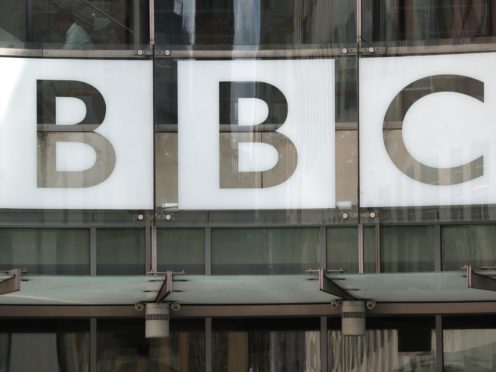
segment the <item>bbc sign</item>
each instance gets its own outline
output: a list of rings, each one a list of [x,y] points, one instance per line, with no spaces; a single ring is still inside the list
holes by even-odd
[[[332,59],[291,60],[178,61],[177,91],[178,101],[178,208],[191,210],[220,209],[331,209],[336,207],[335,168],[335,65]],[[74,60],[0,58],[0,208],[89,209],[152,209],[154,205],[153,80],[152,61]],[[491,71],[496,62],[496,53],[364,59],[360,60],[359,111],[360,157],[360,206],[371,207],[483,204],[496,204],[495,138],[496,75]]]

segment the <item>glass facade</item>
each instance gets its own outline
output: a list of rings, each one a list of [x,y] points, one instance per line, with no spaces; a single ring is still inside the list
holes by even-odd
[[[169,339],[145,340],[142,302],[152,302],[158,289],[138,288],[135,303],[95,303],[59,301],[53,293],[66,290],[64,281],[88,276],[144,278],[151,284],[162,281],[164,272],[178,273],[172,282],[185,284],[185,290],[172,290],[171,296],[189,295],[187,285],[214,275],[230,280],[266,276],[279,281],[323,269],[339,283],[339,275],[459,272],[462,278],[468,265],[487,278],[496,267],[492,239],[496,232],[493,117],[496,51],[496,7],[493,1],[301,0],[56,0],[7,0],[0,3],[0,267],[6,277],[13,268],[23,269],[21,287],[42,278],[56,281],[39,296],[52,302],[34,306],[36,299],[0,293],[0,371],[376,371],[494,371],[494,302],[489,294],[483,302],[442,304],[434,300],[402,304],[369,302],[365,337],[342,336],[339,303],[302,303],[291,297],[282,304],[276,292],[273,308],[266,304],[246,304],[207,290],[194,306],[174,301]],[[372,288],[362,300],[375,300]],[[358,290],[343,283],[352,295]],[[195,278],[181,280],[180,272]]]

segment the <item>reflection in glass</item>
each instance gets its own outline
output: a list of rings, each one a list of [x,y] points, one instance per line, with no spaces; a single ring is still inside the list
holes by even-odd
[[[158,271],[163,272],[169,270],[179,272],[184,271],[188,274],[202,274],[205,272],[204,267],[204,229],[157,229],[157,253]]]
[[[372,41],[426,41],[430,43],[444,43],[454,41],[458,43],[469,42],[473,40],[495,35],[494,19],[495,9],[493,4],[485,0],[440,0],[436,1],[422,0],[407,2],[396,0],[370,0],[364,3],[364,13],[372,14],[372,20],[364,19],[364,34],[365,40]]]
[[[496,325],[493,317],[444,317],[443,324],[444,372],[468,371],[479,372],[494,371],[496,368]]]
[[[435,335],[433,318],[392,318],[386,319],[376,318],[372,319],[368,318],[366,335],[362,337],[350,336],[342,336],[339,320],[329,319],[328,343],[329,347],[328,354],[328,370],[334,372],[358,372],[381,371],[408,372],[436,372]]]
[[[25,268],[29,274],[51,274],[80,275],[89,274],[89,231],[85,229],[0,229],[0,269]]]
[[[0,323],[1,332],[0,337],[0,372],[23,372],[27,371],[46,372],[76,372],[89,370],[89,326],[88,321],[81,321],[73,320],[69,321],[37,320],[11,320]]]
[[[355,3],[332,0],[320,0],[309,2],[299,0],[269,1],[254,0],[252,1],[236,0],[205,1],[186,0],[182,1],[156,2],[155,15],[157,45],[179,44],[203,46],[210,45],[224,49],[233,46],[257,46],[273,48],[296,47],[307,44],[322,45],[342,45],[355,43]]]
[[[245,229],[236,228],[232,229],[212,229],[212,274],[265,274],[304,273],[306,268],[318,266],[319,239],[319,228],[261,228]]]
[[[102,275],[145,275],[145,231],[142,229],[97,229],[97,274]]]
[[[435,235],[433,226],[393,226],[389,227],[383,227],[381,231],[381,272],[410,272],[433,271],[435,266]]]
[[[171,333],[169,339],[145,339],[143,320],[129,320],[98,320],[97,353],[97,371],[102,372],[115,371],[138,372],[145,371],[149,372],[196,371],[205,371],[205,343],[204,324],[203,320],[171,321]]]
[[[262,372],[277,371],[298,372],[302,371],[311,372],[320,371],[320,340],[318,328],[318,320],[285,320],[281,318],[257,320],[252,319],[236,320],[214,320],[213,325],[212,345],[213,355],[213,371],[217,372],[254,371]]]
[[[496,259],[496,252],[494,249],[494,243],[496,236],[496,225],[465,225],[463,226],[446,226],[442,228],[442,246],[443,270],[458,270],[465,265],[473,265],[475,270],[481,266],[494,266]]]
[[[0,47],[29,48],[48,48],[72,50],[102,49],[113,48],[125,49],[134,46],[138,47],[148,43],[148,12],[146,2],[135,0],[75,0],[71,1],[63,0],[54,1],[50,0],[18,1],[2,1],[2,15],[0,15]]]

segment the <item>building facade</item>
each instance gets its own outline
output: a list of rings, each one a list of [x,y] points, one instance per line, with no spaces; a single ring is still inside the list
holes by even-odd
[[[0,2],[0,260],[3,278],[0,288],[0,371],[103,371],[492,371],[496,369],[496,253],[492,239],[496,237],[496,143],[493,137],[496,100],[496,6],[493,1],[301,0],[7,0]],[[145,312],[148,303],[161,303],[170,309],[170,337],[145,338]],[[342,334],[343,304],[349,300],[365,304],[366,333],[358,337]]]

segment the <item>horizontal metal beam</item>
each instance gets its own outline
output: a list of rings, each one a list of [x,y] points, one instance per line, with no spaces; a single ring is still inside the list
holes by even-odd
[[[182,305],[179,311],[172,311],[170,315],[174,319],[199,318],[212,317],[216,318],[228,317],[232,318],[237,317],[316,317],[323,316],[336,317],[341,316],[341,308],[334,309],[328,304],[286,304],[279,305]],[[145,318],[145,310],[137,310],[135,306],[54,306],[40,305],[36,306],[18,305],[0,306],[0,317],[21,318]],[[496,313],[496,302],[468,302],[454,303],[379,303],[371,310],[367,310],[367,317],[381,316],[422,315],[462,315],[491,314]]]
[[[335,283],[324,274],[326,274],[326,270],[322,268],[318,270],[319,280],[319,289],[334,296],[338,297],[344,300],[348,300],[352,301],[357,299],[342,288]]]

